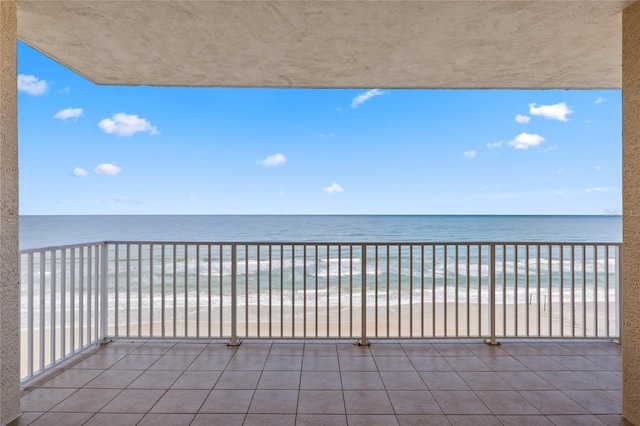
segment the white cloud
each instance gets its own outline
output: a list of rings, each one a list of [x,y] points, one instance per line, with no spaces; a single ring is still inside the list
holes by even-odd
[[[614,191],[614,188],[608,187],[595,187],[593,188],[589,188],[585,189],[585,192],[590,193],[610,192]]]
[[[537,146],[545,140],[545,138],[539,135],[526,133],[523,132],[517,136],[512,140],[508,142],[508,145],[513,147],[516,149],[526,149]]]
[[[487,147],[490,149],[493,149],[501,147],[503,144],[502,140],[497,142],[491,143],[487,143]]]
[[[372,89],[357,96],[353,99],[351,104],[351,108],[356,108],[360,105],[372,98],[376,96],[382,95],[386,93],[387,92],[377,89]]]
[[[88,174],[87,170],[84,169],[79,167],[75,167],[72,172],[74,176],[80,177],[84,177],[88,175]]]
[[[102,163],[97,166],[94,170],[94,172],[98,174],[111,175],[115,175],[121,172],[121,168],[115,165],[108,163]]]
[[[562,102],[557,104],[549,105],[544,105],[536,106],[536,103],[529,104],[529,113],[533,115],[540,116],[545,117],[543,118],[553,119],[565,122],[568,121],[567,115],[571,114],[573,111],[569,109],[566,103]]]
[[[276,193],[275,194],[276,197],[281,198],[285,196],[285,191],[283,190],[281,190]]]
[[[141,118],[136,115],[121,113],[115,113],[112,118],[105,118],[98,123],[99,128],[108,134],[115,134],[121,136],[130,136],[139,132],[148,132],[152,135],[156,135],[159,134],[157,128],[150,123],[147,119]]]
[[[468,151],[464,152],[464,156],[467,158],[475,158],[477,154],[477,151],[473,150]]]
[[[517,114],[515,118],[515,120],[517,123],[524,124],[529,123],[531,118],[532,117],[520,114]]]
[[[69,86],[67,86],[63,89],[61,89],[56,92],[56,93],[61,94],[66,94],[70,93],[71,90]]]
[[[68,119],[76,119],[81,116],[83,115],[83,109],[79,108],[68,108],[58,111],[54,116],[54,118],[59,119],[65,121]]]
[[[319,137],[321,139],[329,138],[333,138],[334,136],[334,134],[332,133],[329,133],[325,134],[319,134],[318,138]]]
[[[340,185],[336,183],[331,183],[333,184],[328,187],[323,189],[323,193],[324,192],[330,195],[337,193],[343,192],[344,190]]]
[[[34,96],[38,96],[47,93],[48,89],[48,84],[46,80],[41,80],[33,75],[29,75],[19,74],[17,81],[17,90],[28,94]]]
[[[595,101],[596,104],[598,104],[606,102],[606,99],[602,97],[598,97]]]
[[[284,155],[280,153],[276,153],[276,154],[269,156],[263,160],[259,162],[261,164],[267,167],[272,167],[280,165],[286,163],[287,159]]]

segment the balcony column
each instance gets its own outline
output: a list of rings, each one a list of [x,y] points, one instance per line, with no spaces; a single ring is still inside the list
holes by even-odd
[[[19,381],[20,351],[19,337],[20,321],[19,278],[18,207],[18,164],[17,131],[16,60],[17,8],[15,0],[1,0],[0,5],[0,424],[5,425],[20,416],[20,385]]]
[[[622,269],[623,279],[622,323],[623,401],[623,416],[632,423],[640,425],[640,212],[640,3],[636,2],[623,11],[623,40],[622,77],[623,99],[623,261]]]

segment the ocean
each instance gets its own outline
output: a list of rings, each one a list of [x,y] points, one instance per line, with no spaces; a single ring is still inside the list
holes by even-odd
[[[469,242],[622,242],[622,216],[549,216],[429,215],[203,215],[95,215],[91,216],[20,216],[20,249],[28,249],[61,245],[103,241],[175,241],[198,242]]]

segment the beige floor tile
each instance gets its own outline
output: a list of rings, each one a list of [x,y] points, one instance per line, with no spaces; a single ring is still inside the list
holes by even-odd
[[[396,414],[442,414],[442,411],[432,395],[430,391],[389,391],[388,395]]]
[[[341,372],[342,386],[344,390],[384,390],[385,388],[379,372]]]
[[[90,419],[85,425],[88,426],[127,426],[136,425],[142,418],[144,414],[134,414],[126,413],[128,414],[108,413],[98,413]]]
[[[17,420],[12,423],[11,422],[11,426],[26,426],[34,422],[35,421],[45,413],[41,412],[28,412],[22,411],[20,416]]]
[[[406,372],[417,371],[407,356],[374,356],[374,359],[379,371],[396,372]]]
[[[476,395],[480,398],[493,414],[500,415],[512,414],[533,415],[541,414],[540,412],[526,400],[526,399],[516,392],[510,391],[488,390],[476,391]]]
[[[568,389],[598,389],[598,386],[576,372],[570,371],[541,371],[537,374],[556,388],[561,390]]]
[[[297,371],[301,370],[302,366],[302,356],[290,356],[270,355],[267,360],[263,370],[293,371]]]
[[[175,381],[171,387],[171,389],[212,389],[221,375],[223,371],[195,371],[187,370]]]
[[[131,354],[126,356],[112,366],[110,367],[113,369],[122,369],[141,370],[145,370],[157,361],[160,357],[160,355],[140,354]]]
[[[535,349],[542,354],[550,356],[552,355],[559,356],[572,356],[577,354],[575,352],[558,343],[546,343],[540,342],[535,344]]]
[[[598,415],[597,418],[604,423],[609,426],[634,426],[630,422],[625,419],[620,415]]]
[[[345,404],[347,414],[394,414],[393,408],[386,392],[384,391],[376,391],[365,390],[361,391],[343,391]],[[351,420],[349,420],[349,424],[351,424]]]
[[[44,388],[36,388],[20,398],[21,410],[26,411],[33,411],[44,412],[49,410],[75,392],[75,389],[64,388],[52,390]]]
[[[445,415],[483,414],[490,414],[489,410],[483,402],[477,396],[473,391],[433,391],[432,393]]]
[[[416,370],[420,372],[423,371],[454,371],[450,364],[446,362],[445,358],[441,357],[409,357]]]
[[[86,388],[101,388],[106,389],[110,388],[117,389],[122,389],[126,387],[134,381],[139,376],[144,372],[141,370],[106,370],[101,374],[84,386]]]
[[[211,356],[224,357],[231,358],[237,352],[238,346],[229,346],[225,343],[209,343],[200,354],[201,355]]]
[[[523,372],[513,372],[510,371],[506,372],[498,372],[498,375],[506,381],[513,389],[520,390],[554,390],[554,387],[537,374],[531,371]]]
[[[622,371],[622,363],[621,356],[617,355],[597,355],[591,356],[587,355],[583,357],[589,361],[598,365],[603,369],[610,371]]]
[[[212,390],[202,406],[199,413],[234,413],[243,414],[247,413],[255,390]]]
[[[78,413],[87,412],[91,412],[96,413],[111,401],[120,391],[116,389],[79,389],[59,404],[54,407],[51,411],[62,412],[74,412]]]
[[[210,371],[216,371],[225,369],[232,358],[224,356],[217,356],[205,354],[201,354],[190,364],[188,368],[189,370]]]
[[[518,355],[528,356],[543,355],[539,350],[535,348],[535,345],[530,345],[526,343],[510,342],[503,342],[501,345],[501,349],[513,356],[520,356]]]
[[[500,421],[495,416],[491,415],[448,415],[447,418],[452,426],[495,426],[501,425]]]
[[[427,390],[427,388],[419,374],[415,372],[381,372],[380,374],[386,390]]]
[[[393,426],[398,425],[397,417],[393,415],[371,415],[365,414],[361,415],[357,414],[351,414],[347,416],[347,419],[349,426]]]
[[[510,356],[494,356],[496,357],[479,356],[478,358],[490,367],[492,371],[529,371],[529,368],[525,366],[514,358]]]
[[[550,357],[549,356],[537,355],[532,356],[526,355],[519,355],[514,357],[521,363],[531,370],[536,372],[547,371],[562,371],[567,369],[563,366]]]
[[[494,372],[460,372],[459,375],[467,384],[472,390],[509,390],[514,389],[500,376]]]
[[[193,419],[189,426],[242,426],[246,415],[244,414],[197,414]]]
[[[304,343],[274,343],[271,348],[271,351],[269,352],[269,356],[302,356],[304,351]]]
[[[407,356],[401,344],[394,343],[375,342],[371,344],[370,349],[374,357],[385,356]]]
[[[443,415],[396,415],[397,419],[400,426],[426,426],[431,425],[436,426],[449,425],[448,419]]]
[[[49,426],[60,425],[69,426],[84,425],[95,413],[75,413],[65,412],[61,413],[49,412],[43,415],[30,424],[36,426]]]
[[[599,390],[564,390],[563,393],[578,403],[590,413],[595,414],[618,414],[622,412],[622,408],[621,399],[611,396],[607,391]]]
[[[126,388],[133,389],[169,389],[174,382],[178,379],[182,372],[177,370],[172,371],[145,371]]]
[[[503,350],[501,345],[491,345],[481,342],[476,343],[465,343],[464,346],[467,349],[474,355],[483,358],[491,358],[510,357],[510,354]]]
[[[264,367],[266,362],[267,356],[257,355],[242,355],[236,354],[228,363],[226,366],[226,370],[249,371],[261,371]]]
[[[301,375],[300,371],[263,371],[258,382],[257,389],[299,389],[300,385]]]
[[[315,390],[341,390],[342,386],[341,377],[339,372],[326,372],[306,371],[301,374],[300,389]]]
[[[167,351],[165,355],[193,355],[197,356],[209,345],[202,343],[178,343]]]
[[[130,390],[126,389],[119,394],[104,407],[100,412],[111,413],[147,413],[163,395],[165,391],[163,390],[150,390],[146,389],[142,390]]]
[[[337,352],[339,356],[352,357],[371,357],[372,355],[371,351],[369,346],[359,346],[355,344],[351,343],[338,343],[336,346]]]
[[[145,415],[142,419],[136,426],[190,426],[195,416],[194,414],[169,414],[165,413],[161,414],[154,414],[150,413]],[[212,422],[207,424],[213,424]]]
[[[149,367],[150,370],[180,370],[182,371],[188,368],[192,362],[196,359],[196,355],[180,355],[176,356],[170,355],[164,355]]]
[[[431,344],[425,343],[404,343],[401,345],[406,355],[411,357],[414,356],[440,356],[440,352]]]
[[[302,371],[339,371],[339,365],[337,356],[305,356],[302,363]]]
[[[294,426],[296,423],[296,414],[255,414],[251,413],[246,416],[243,426]]]
[[[92,355],[86,359],[73,366],[74,369],[107,369],[111,367],[126,356],[128,354],[109,354],[100,352]]]
[[[299,393],[298,408],[298,414],[345,414],[345,407],[343,395],[342,391],[309,390],[301,390]]]
[[[373,357],[353,356],[341,356],[337,359],[339,360],[340,371],[379,371],[375,361]]]
[[[131,353],[135,354],[156,355],[162,355],[166,354],[169,350],[175,346],[175,343],[151,342],[145,343],[141,345]]]
[[[548,416],[548,418],[554,425],[559,426],[601,426],[605,424],[596,417],[597,416],[591,415],[554,415],[552,416]]]
[[[508,426],[550,426],[554,424],[543,415],[498,415],[498,419],[503,425]]]
[[[249,413],[255,413],[274,414],[278,413],[285,414],[290,413],[295,414],[296,412],[298,399],[298,390],[256,390],[249,408]]]
[[[346,415],[342,415],[312,414],[298,414],[296,418],[296,426],[347,426],[347,420]]]
[[[310,343],[306,343],[304,347],[303,355],[306,357],[337,357],[337,349],[335,344]]]
[[[590,371],[588,372],[576,371],[575,374],[582,379],[594,385],[593,389],[612,390],[622,390],[622,378],[618,375],[612,372],[608,371]]]
[[[256,389],[262,371],[230,371],[228,370],[223,372],[213,388],[218,389]]]
[[[442,357],[458,357],[462,356],[467,357],[474,356],[474,353],[468,349],[467,345],[459,343],[445,343],[441,344],[435,344],[434,346]]]
[[[449,372],[421,372],[419,373],[427,387],[430,391],[439,390],[470,390],[469,386],[462,379],[458,373],[453,371]]]
[[[548,356],[552,359],[561,365],[567,370],[572,371],[601,371],[605,369],[601,366],[589,360],[582,356],[575,355],[573,356]]]
[[[196,414],[209,394],[209,390],[168,390],[154,406],[151,410],[152,413],[192,413]]]
[[[492,369],[479,358],[474,356],[470,357],[466,356],[455,356],[453,357],[449,356],[444,358],[451,366],[454,370],[458,372],[467,371],[491,371]]]
[[[143,343],[137,342],[117,340],[107,345],[101,346],[99,353],[104,354],[122,354],[124,355],[130,353],[140,347]]]
[[[103,372],[103,369],[71,369],[64,371],[41,385],[39,386],[42,388],[49,388],[53,387],[58,388],[81,388]]]
[[[587,414],[587,411],[582,407],[571,399],[559,391],[520,391],[520,394],[526,398],[531,404],[543,414],[547,415],[560,414]]]

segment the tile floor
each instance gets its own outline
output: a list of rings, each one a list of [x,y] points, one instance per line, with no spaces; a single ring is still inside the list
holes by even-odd
[[[162,341],[142,342],[120,340],[99,348],[81,361],[63,366],[53,377],[24,389],[21,401],[23,413],[18,425],[110,425],[393,425],[628,425],[621,417],[621,346],[606,342],[542,342],[506,341],[500,346],[489,346],[479,342],[373,341],[371,347],[359,347],[345,341],[248,341],[237,347],[228,347],[222,342],[211,343]]]

